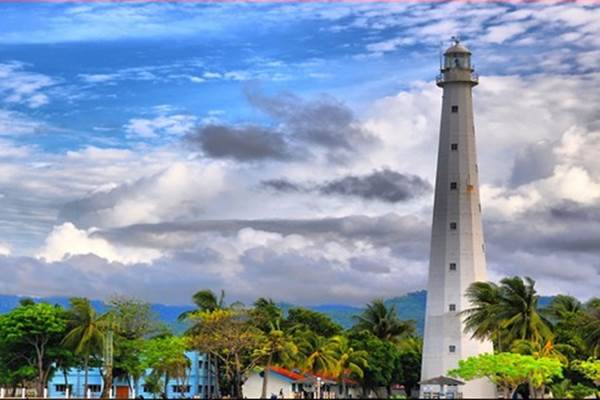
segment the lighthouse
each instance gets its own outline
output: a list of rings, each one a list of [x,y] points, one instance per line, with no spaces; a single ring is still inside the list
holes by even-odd
[[[428,390],[435,392],[439,391],[439,381],[445,383],[447,388],[462,394],[463,398],[496,398],[495,386],[487,379],[473,380],[459,386],[453,386],[450,379],[446,379],[448,370],[456,368],[459,360],[483,353],[493,353],[492,342],[474,339],[464,332],[463,318],[459,312],[471,307],[465,295],[466,289],[474,282],[487,280],[484,236],[482,227],[473,113],[472,90],[478,83],[478,78],[471,63],[471,52],[457,40],[453,40],[453,45],[445,51],[440,75],[436,79],[437,85],[443,89],[443,94],[433,215],[425,326],[421,380],[421,397],[428,397]],[[438,386],[435,390],[427,382]]]

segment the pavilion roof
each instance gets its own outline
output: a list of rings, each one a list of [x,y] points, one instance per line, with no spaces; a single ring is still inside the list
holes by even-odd
[[[437,377],[431,378],[426,380],[420,381],[419,384],[424,385],[463,385],[466,383],[465,382],[452,378],[443,376],[439,376]]]

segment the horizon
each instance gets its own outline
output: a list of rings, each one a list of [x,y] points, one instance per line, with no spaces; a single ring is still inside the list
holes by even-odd
[[[0,28],[0,273],[7,278],[0,285],[1,294],[25,293],[26,297],[85,296],[102,300],[115,294],[127,294],[153,303],[185,305],[199,289],[225,290],[229,299],[247,301],[264,295],[286,303],[331,305],[364,304],[374,297],[393,298],[424,289],[426,283],[442,90],[435,86],[440,52],[456,34],[471,51],[480,83],[474,90],[475,122],[489,278],[495,282],[506,276],[532,276],[541,295],[570,294],[584,301],[599,294],[600,188],[600,118],[598,114],[600,73],[600,4],[582,4],[420,2],[299,3],[46,3],[0,4],[4,22]]]

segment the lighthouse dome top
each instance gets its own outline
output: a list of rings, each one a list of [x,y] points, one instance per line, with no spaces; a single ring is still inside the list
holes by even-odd
[[[471,53],[466,47],[457,40],[455,40],[452,46],[447,49],[444,54],[446,55],[451,54],[466,54],[470,55]]]

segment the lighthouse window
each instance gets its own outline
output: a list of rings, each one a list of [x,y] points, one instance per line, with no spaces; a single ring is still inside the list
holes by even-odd
[[[449,311],[453,312],[456,311],[456,305],[454,304],[450,304],[449,307]]]
[[[449,266],[449,270],[452,271],[456,271],[457,267],[456,263],[450,263]]]
[[[453,222],[451,222],[450,225],[450,230],[456,230],[457,228],[457,223]]]
[[[451,182],[450,185],[450,189],[452,190],[456,190],[457,188],[457,182]]]
[[[451,108],[451,112],[454,113],[458,113],[458,105],[452,105]]]
[[[452,143],[451,146],[451,150],[455,151],[458,150],[458,144],[456,143]]]
[[[450,345],[449,348],[449,352],[454,353],[456,350],[456,346],[454,345]]]

